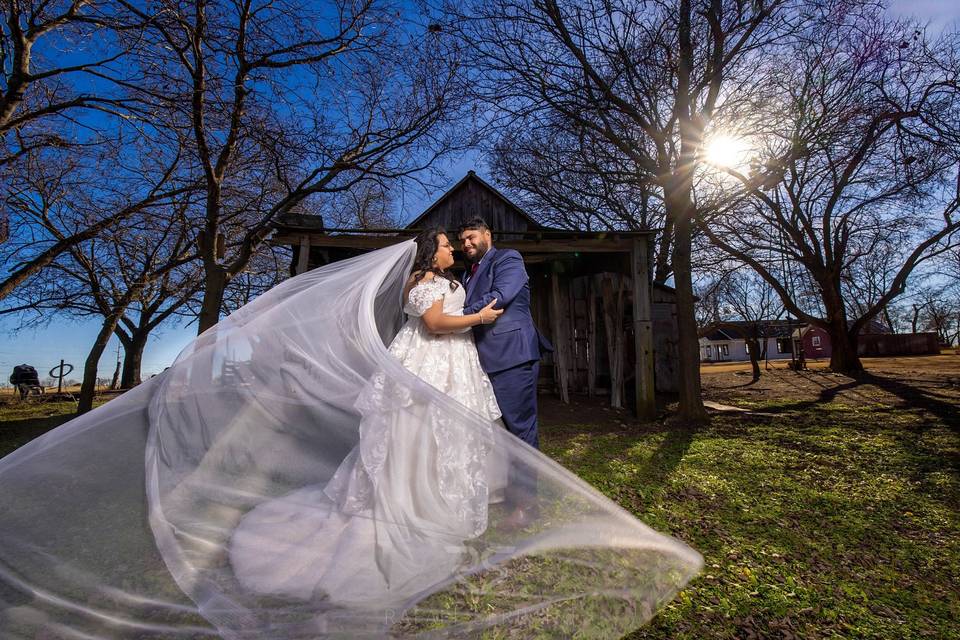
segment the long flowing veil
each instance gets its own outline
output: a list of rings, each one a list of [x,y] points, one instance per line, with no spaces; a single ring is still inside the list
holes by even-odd
[[[208,638],[289,640],[328,637],[617,637],[642,624],[701,568],[701,556],[684,544],[655,532],[569,472],[501,429],[494,432],[488,456],[537,470],[540,516],[531,527],[519,531],[499,526],[502,513],[492,504],[487,524],[456,540],[414,522],[388,522],[424,558],[448,556],[444,562],[425,562],[422,573],[398,599],[346,604],[329,593],[267,594],[249,590],[238,577],[230,560],[231,538],[245,514],[270,501],[323,488],[358,443],[363,422],[401,410],[426,422],[440,420],[459,437],[490,430],[490,423],[404,369],[386,350],[402,323],[401,294],[416,248],[411,240],[293,277],[234,313],[195,340],[168,370],[113,401],[40,437],[0,460],[0,638]],[[368,559],[348,556],[336,560],[347,588],[354,568]],[[298,544],[283,538],[285,523],[277,522],[278,544]],[[311,547],[293,548],[309,566]],[[373,381],[391,391],[377,396]],[[276,550],[265,540],[264,557]],[[305,512],[317,506],[305,499]]]

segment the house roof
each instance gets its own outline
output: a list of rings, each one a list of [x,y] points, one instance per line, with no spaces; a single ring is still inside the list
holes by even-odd
[[[464,177],[442,195],[404,228],[411,229],[416,229],[420,223],[454,194],[465,186],[470,181],[474,181],[492,193],[502,201],[529,224],[531,229],[549,229],[536,221],[525,211],[513,202],[497,189],[476,175],[475,170],[469,170]]]
[[[759,324],[762,332],[767,337],[788,337],[795,328],[801,324],[799,320],[794,320],[772,319],[773,320],[749,321],[732,321],[724,323],[724,327],[732,330],[739,334],[739,337],[745,337],[751,330],[755,324]]]
[[[889,334],[894,333],[893,330],[882,322],[872,318],[860,331],[860,335],[879,334]],[[793,333],[801,337],[805,335],[810,331],[817,330],[826,335],[827,330],[815,325],[809,324],[801,327]],[[847,324],[848,328],[853,326],[854,320],[847,319]]]
[[[717,329],[703,336],[704,340],[705,339],[712,342],[725,341],[730,341],[738,338],[733,337],[725,331],[721,329]]]
[[[751,333],[753,325],[758,324],[752,321],[728,321],[721,324],[703,337],[710,341],[726,341],[743,339]],[[762,333],[766,338],[782,338],[789,337],[792,331],[796,330],[801,324],[796,320],[783,320],[777,319],[759,321]]]
[[[592,231],[552,228],[541,225],[494,187],[477,176],[475,172],[469,171],[466,175],[425,210],[403,228],[357,228],[325,227],[322,216],[297,214],[287,214],[274,221],[275,234],[269,239],[272,245],[300,246],[304,241],[312,248],[322,248],[349,251],[363,251],[388,246],[403,238],[415,236],[426,219],[453,196],[470,184],[503,203],[504,209],[525,228],[492,230],[498,247],[515,249],[526,255],[536,255],[541,260],[546,256],[565,254],[576,256],[583,254],[628,253],[633,250],[636,240],[657,234],[658,229]],[[668,286],[655,284],[654,289],[668,296],[675,296],[675,291]]]

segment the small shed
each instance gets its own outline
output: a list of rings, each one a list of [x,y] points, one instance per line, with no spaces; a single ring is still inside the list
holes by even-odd
[[[639,415],[652,418],[656,409],[655,392],[676,393],[678,386],[678,340],[675,294],[671,288],[651,282],[649,261],[653,231],[611,231],[591,232],[545,228],[472,170],[403,229],[326,229],[320,216],[289,215],[277,221],[271,243],[293,247],[292,275],[413,237],[423,229],[442,225],[453,233],[463,221],[479,215],[491,225],[496,247],[516,249],[523,257],[530,279],[532,316],[539,329],[553,342],[556,351],[541,366],[541,385],[556,392],[566,403],[572,393],[609,396],[612,406],[634,406]],[[459,268],[463,268],[463,255],[457,252]]]

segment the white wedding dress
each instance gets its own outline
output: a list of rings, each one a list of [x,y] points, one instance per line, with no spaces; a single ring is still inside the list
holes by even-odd
[[[290,278],[225,318],[186,347],[169,369],[104,405],[33,440],[0,461],[0,639],[217,640],[318,640],[324,638],[475,638],[479,636],[619,638],[644,623],[701,568],[702,557],[683,543],[652,530],[577,476],[501,428],[491,387],[479,366],[471,332],[434,337],[425,331],[418,315],[441,296],[447,313],[458,313],[465,293],[443,281],[419,284],[405,302],[404,291],[416,254],[415,242],[399,240],[396,244]],[[508,461],[521,463],[537,472],[540,518],[524,530],[498,526],[506,510],[489,507],[503,483]],[[586,439],[570,455],[592,455]]]
[[[420,317],[440,298],[446,315],[461,315],[465,299],[464,287],[441,278],[415,284],[403,309],[408,318],[387,351],[408,370],[486,420],[486,430],[468,428],[395,385],[384,371],[377,371],[358,396],[355,407],[361,412],[360,440],[325,486],[312,485],[258,505],[243,518],[231,539],[230,558],[236,576],[245,588],[259,593],[309,599],[326,597],[335,604],[372,608],[397,605],[447,580],[464,559],[464,541],[482,534],[487,526],[487,503],[497,500],[507,481],[506,456],[492,453],[494,429],[503,429],[491,383],[481,368],[471,329],[440,335],[430,333]]]

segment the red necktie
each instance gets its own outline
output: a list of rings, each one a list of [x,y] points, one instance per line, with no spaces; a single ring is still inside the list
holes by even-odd
[[[473,264],[471,268],[471,279],[474,276],[479,266],[479,262]]]

